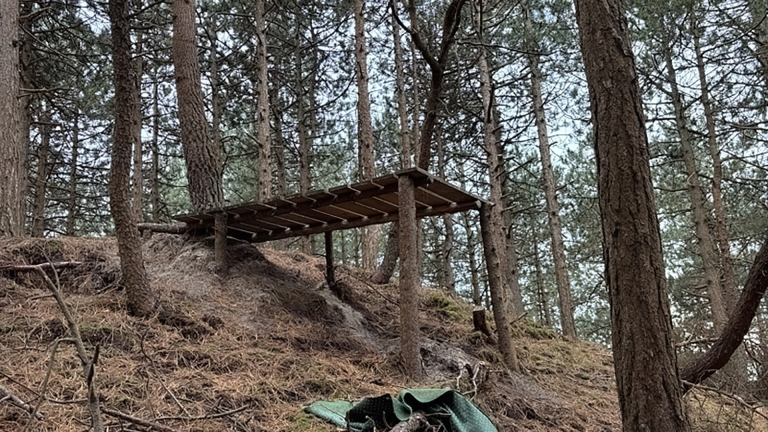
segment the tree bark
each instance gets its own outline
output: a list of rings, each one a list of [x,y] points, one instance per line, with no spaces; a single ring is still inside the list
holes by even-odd
[[[419,269],[417,265],[419,252],[417,248],[416,208],[413,179],[408,176],[400,176],[398,180],[399,210],[399,219],[400,223],[399,234],[399,245],[401,261],[399,289],[401,351],[406,372],[409,378],[417,382],[424,381],[424,372],[422,368],[419,343],[420,339],[419,312]]]
[[[140,234],[137,228],[136,216],[131,206],[130,174],[135,125],[134,126],[136,105],[140,103],[139,90],[136,86],[136,71],[132,66],[129,14],[129,8],[126,0],[109,0],[109,15],[111,27],[115,98],[115,122],[109,187],[111,211],[115,225],[119,250],[121,269],[123,276],[129,314],[142,317],[148,317],[155,311],[156,307],[144,266]]]
[[[26,181],[25,159],[27,151],[22,135],[22,109],[19,98],[19,1],[2,1],[0,5],[0,128],[3,132],[0,136],[0,182],[3,186],[0,190],[0,236],[24,236],[24,230]]]
[[[257,95],[257,143],[259,151],[258,190],[258,201],[267,202],[272,196],[272,174],[270,130],[269,114],[270,110],[267,56],[267,47],[265,13],[265,0],[256,0],[255,4],[257,47],[258,97]]]
[[[395,90],[398,104],[399,134],[401,150],[400,155],[401,167],[405,169],[413,166],[412,148],[410,131],[408,126],[407,105],[405,90],[405,78],[403,60],[403,53],[401,44],[399,26],[393,15],[392,22],[394,49],[394,54],[396,86]],[[418,106],[415,106],[413,111],[418,112]]]
[[[452,256],[454,245],[454,235],[453,220],[451,214],[444,214],[442,218],[444,229],[444,239],[440,246],[440,259],[439,278],[441,287],[446,289],[456,296],[455,278],[453,268]],[[438,156],[438,175],[445,180],[446,175],[445,172],[445,151],[444,144],[442,140],[442,130],[438,128],[435,138]]]
[[[308,116],[306,112],[303,70],[302,49],[301,45],[297,43],[295,50],[296,72],[295,81],[295,86],[297,110],[297,121],[299,145],[299,193],[306,194],[310,188],[310,162],[311,140],[307,131],[307,126]],[[308,236],[301,239],[301,248],[303,253],[311,254],[312,250],[310,238]],[[296,41],[301,40],[300,26],[301,22],[297,22],[296,35]]]
[[[576,0],[576,15],[590,98],[598,173],[598,191],[603,229],[603,246],[611,314],[614,363],[624,431],[687,431],[688,427],[682,399],[682,387],[678,372],[666,286],[659,225],[655,208],[642,103],[624,8],[621,0]]]
[[[276,88],[273,88],[271,95],[272,102],[271,104],[273,113],[275,140],[275,156],[277,184],[277,196],[281,197],[285,197],[287,192],[287,186],[285,166],[285,147],[282,129],[282,117],[283,107]]]
[[[483,241],[491,300],[494,318],[497,330],[499,349],[507,367],[514,371],[519,373],[516,351],[512,344],[507,315],[507,309],[504,297],[502,262],[499,257],[503,254],[500,240],[492,226],[493,222],[492,204],[484,204],[480,210],[480,222]]]
[[[478,273],[480,272],[476,261],[475,252],[476,246],[474,233],[471,227],[468,215],[466,212],[462,214],[467,239],[467,253],[469,261],[470,281],[472,288],[472,298],[474,306],[482,306],[482,291],[480,286]]]
[[[152,223],[160,223],[160,192],[159,169],[159,133],[160,121],[159,98],[159,85],[156,66],[154,73],[152,111],[152,146],[151,179],[151,191],[150,196],[152,211]]]
[[[172,0],[173,24],[172,53],[177,91],[178,106],[182,145],[187,169],[187,175],[190,197],[195,212],[201,212],[207,209],[222,207],[223,202],[221,150],[211,138],[205,116],[199,64],[196,44],[195,0]]]
[[[388,283],[393,274],[398,261],[399,251],[399,229],[398,222],[394,222],[389,225],[387,237],[387,244],[382,261],[376,271],[370,279],[372,283],[379,284],[384,284]]]
[[[142,131],[142,119],[141,90],[143,71],[143,60],[142,56],[143,42],[143,36],[141,32],[138,32],[136,46],[137,52],[134,58],[133,66],[136,71],[136,88],[138,89],[139,101],[134,108],[133,114],[134,118],[131,123],[134,129],[133,132],[134,136],[133,140],[134,144],[133,157],[133,184],[132,186],[133,198],[132,206],[136,214],[136,220],[140,222],[143,221],[143,154]]]
[[[537,54],[530,54],[529,59],[529,66],[531,70],[531,94],[533,101],[533,109],[537,127],[540,155],[542,166],[542,179],[545,196],[556,282],[559,298],[560,320],[564,337],[577,338],[573,312],[574,307],[572,301],[561,224],[559,214],[560,209],[556,194],[556,187],[550,152],[546,119],[541,89],[542,76],[539,67],[539,59]]]

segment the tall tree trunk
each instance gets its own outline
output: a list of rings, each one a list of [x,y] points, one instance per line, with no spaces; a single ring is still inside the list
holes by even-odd
[[[278,91],[276,87],[272,90],[271,96],[272,116],[274,120],[275,146],[275,157],[277,184],[277,196],[281,197],[285,197],[287,193],[287,186],[285,166],[285,147],[282,128],[282,115],[283,109],[282,102],[278,95]]]
[[[109,15],[111,26],[113,63],[115,94],[115,121],[109,186],[111,211],[116,229],[122,274],[124,280],[128,311],[135,316],[148,317],[156,310],[156,303],[151,292],[143,260],[140,234],[137,228],[136,215],[131,206],[130,175],[136,116],[136,107],[140,102],[139,90],[137,86],[136,71],[132,64],[129,16],[128,3],[124,0],[109,0]]]
[[[69,194],[67,206],[66,228],[65,232],[67,236],[72,236],[76,235],[75,225],[77,212],[77,190],[78,178],[77,174],[80,143],[79,128],[79,112],[74,112],[73,125],[72,148],[71,155],[69,176]]]
[[[157,68],[155,68],[154,75],[152,109],[152,146],[151,179],[151,192],[150,196],[152,211],[152,223],[160,223],[160,193],[159,170],[159,133],[160,121],[159,98],[158,89],[159,91],[159,85],[157,73]]]
[[[46,187],[48,180],[48,158],[50,147],[50,138],[51,130],[50,117],[45,110],[40,119],[41,127],[41,141],[37,150],[37,157],[38,161],[37,172],[35,180],[35,195],[32,213],[33,217],[31,229],[31,235],[34,237],[43,237],[45,228]]]
[[[550,311],[549,312],[548,296],[544,286],[540,256],[538,246],[538,239],[534,238],[533,242],[534,250],[535,270],[537,291],[538,291],[540,311],[540,322],[548,327],[552,326]]]
[[[257,143],[259,150],[258,195],[258,200],[262,202],[268,201],[272,195],[272,177],[271,154],[270,127],[269,114],[270,110],[267,53],[267,45],[264,0],[256,0],[255,4],[257,47],[258,96],[257,113]]]
[[[405,77],[403,61],[403,52],[400,37],[400,29],[393,15],[392,22],[394,49],[394,55],[396,82],[395,90],[398,104],[399,134],[401,151],[400,156],[401,165],[403,169],[408,168],[413,166],[412,155],[411,135],[408,127],[407,104],[405,90]],[[417,111],[417,107],[414,107],[414,111]]]
[[[418,288],[419,284],[418,249],[417,245],[416,204],[414,193],[415,186],[412,178],[408,176],[400,176],[398,180],[400,235],[399,243],[401,262],[399,290],[401,353],[406,371],[410,379],[420,383],[424,378],[424,373],[421,362],[420,347],[419,303],[420,299]]]
[[[477,263],[475,254],[476,246],[474,232],[471,227],[469,217],[465,211],[462,215],[463,223],[467,238],[467,253],[469,261],[470,281],[472,289],[472,301],[475,306],[482,306],[482,291],[479,280],[479,267]]]
[[[707,131],[708,146],[713,165],[712,188],[711,192],[716,221],[716,229],[717,239],[720,255],[720,264],[723,276],[722,285],[726,307],[731,312],[738,296],[729,241],[725,211],[723,206],[721,185],[722,179],[722,166],[712,105],[709,98],[709,89],[700,42],[700,30],[694,22],[693,35],[701,93],[701,102],[704,109]]]
[[[490,72],[486,57],[485,49],[481,46],[478,61],[478,66],[483,107],[483,143],[489,170],[490,201],[495,204],[489,209],[490,217],[490,225],[495,241],[506,239],[504,243],[497,244],[502,275],[501,281],[505,291],[505,303],[508,313],[515,318],[521,316],[524,312],[521,293],[516,270],[516,252],[510,224],[505,223],[505,218],[503,212],[503,201],[502,178],[504,174],[496,131],[498,127],[495,117],[495,112],[492,94],[492,85]],[[479,30],[481,17],[478,13],[477,18],[477,27]],[[479,33],[479,41],[483,43],[482,33]],[[509,263],[510,253],[512,254],[513,262]],[[509,269],[510,264],[515,266]],[[510,227],[505,231],[505,226]]]
[[[454,295],[456,294],[455,279],[453,268],[452,256],[454,245],[454,235],[453,220],[451,215],[446,214],[442,216],[445,237],[440,247],[440,257],[439,278],[441,281],[441,286],[445,288]],[[445,166],[446,162],[445,157],[445,150],[442,138],[442,131],[439,127],[436,132],[435,139],[438,156],[438,175],[445,180]]]
[[[409,30],[414,54],[413,65],[414,89],[414,122],[413,143],[419,143],[416,150],[417,158],[416,165],[425,171],[429,170],[432,137],[436,123],[444,75],[444,69],[447,64],[450,51],[461,20],[461,10],[466,0],[452,0],[447,9],[443,24],[440,51],[437,58],[433,56],[420,36],[414,1],[410,0],[407,6],[411,23]],[[419,100],[418,83],[418,76],[416,69],[415,52],[417,48],[429,65],[431,73],[431,81],[425,113],[425,117],[420,134],[417,129]],[[386,257],[395,257],[396,262],[397,245],[388,241],[384,259],[374,275],[373,279],[377,281],[388,280],[393,275],[386,270],[394,271],[396,263],[386,261]],[[399,25],[403,25],[396,14],[393,8],[393,15]],[[392,230],[397,229],[396,223],[392,225]]]
[[[355,72],[357,84],[358,144],[360,159],[360,175],[362,180],[370,180],[376,176],[373,132],[371,116],[370,100],[368,87],[369,79],[367,68],[367,52],[365,32],[364,0],[354,0],[355,40],[355,55],[356,63]],[[369,271],[375,270],[378,253],[381,229],[377,224],[362,229],[362,269]]]
[[[519,371],[515,347],[512,344],[504,298],[505,294],[502,281],[503,277],[502,262],[500,258],[503,254],[499,240],[496,236],[496,232],[493,228],[493,215],[492,210],[493,204],[484,204],[480,210],[480,222],[484,248],[484,252],[488,274],[488,281],[494,318],[496,325],[500,351],[507,367],[514,371]]]
[[[528,56],[531,73],[531,94],[533,102],[533,109],[537,127],[540,155],[542,167],[542,180],[545,196],[556,282],[559,298],[560,320],[564,337],[577,338],[573,312],[574,307],[571,296],[562,230],[559,214],[560,209],[556,194],[556,187],[549,146],[546,118],[541,89],[542,76],[539,67],[539,59],[538,54],[534,53]],[[530,18],[526,12],[526,24],[530,27]]]
[[[143,36],[141,32],[138,32],[136,46],[137,51],[134,62],[134,66],[136,70],[136,86],[139,96],[139,102],[134,108],[133,114],[134,118],[132,122],[134,138],[133,161],[133,183],[132,187],[133,195],[133,200],[132,205],[136,215],[136,219],[139,223],[143,221],[143,154],[142,131],[142,121],[141,90],[143,71],[143,59],[142,55],[143,45]]]
[[[195,0],[173,0],[172,10],[173,16],[173,39],[172,53],[177,91],[178,106],[182,145],[187,169],[187,176],[191,201],[196,212],[223,206],[221,150],[210,137],[204,110],[204,106],[196,44],[195,4]]]
[[[727,320],[728,313],[723,291],[721,287],[718,260],[714,242],[710,232],[707,220],[706,202],[699,178],[694,151],[686,122],[683,104],[678,88],[676,74],[673,64],[670,50],[666,48],[664,52],[668,80],[671,90],[670,94],[674,109],[675,121],[681,144],[687,179],[687,186],[690,198],[695,230],[701,255],[714,327],[718,333],[722,330]],[[662,45],[667,46],[663,41]]]
[[[614,364],[624,432],[666,431],[686,431],[688,427],[682,399],[682,387],[678,373],[663,260],[659,225],[653,196],[647,139],[642,107],[642,101],[630,42],[626,15],[621,0],[576,0],[576,17],[580,32],[580,41],[589,91],[595,142],[599,199],[603,229],[603,246],[611,314]]]
[[[307,124],[309,117],[306,112],[303,73],[302,48],[300,43],[297,42],[301,40],[300,26],[300,22],[297,22],[296,35],[297,44],[295,50],[296,72],[296,94],[298,135],[299,143],[299,192],[303,195],[309,191],[311,186],[310,181],[310,161],[311,141],[307,129]],[[311,254],[312,250],[310,237],[306,236],[301,238],[301,251],[307,254]]]
[[[210,29],[204,25],[204,30],[209,40],[210,46],[209,52],[210,70],[211,104],[211,118],[210,137],[214,145],[218,148],[222,148],[221,128],[221,100],[220,95],[221,87],[219,70],[218,39],[218,34],[217,29]]]
[[[0,128],[3,132],[0,136],[0,182],[3,186],[0,190],[0,236],[24,236],[26,177],[25,163],[27,151],[22,135],[23,119],[22,107],[19,101],[19,1],[2,1],[0,5]]]

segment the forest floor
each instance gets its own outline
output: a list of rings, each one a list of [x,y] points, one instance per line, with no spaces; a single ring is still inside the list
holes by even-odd
[[[244,244],[230,246],[231,270],[226,279],[214,275],[212,245],[178,236],[156,234],[144,244],[144,258],[154,292],[169,313],[145,321],[126,315],[115,239],[0,239],[0,266],[65,261],[82,262],[74,268],[61,270],[58,279],[90,352],[100,345],[97,381],[103,406],[180,431],[334,431],[338,429],[303,412],[302,407],[316,400],[355,400],[410,389],[398,357],[398,313],[396,284],[370,286],[357,268],[338,267],[339,288],[332,293],[323,282],[323,261],[314,257]],[[524,374],[504,373],[496,347],[472,327],[472,307],[439,289],[423,288],[420,300],[423,339],[422,354],[429,381],[417,387],[453,387],[464,393],[504,431],[621,431],[611,352],[594,344],[563,340],[552,331],[522,319],[514,324],[515,342]],[[74,347],[62,342],[53,354],[54,341],[70,336],[61,312],[39,275],[0,271],[0,384],[20,398],[40,407],[44,419],[30,422],[30,415],[6,401],[0,401],[0,431],[84,431],[91,424],[85,402],[88,393]],[[687,396],[688,410],[696,431],[768,430],[765,420],[732,399],[696,389]],[[114,417],[104,416],[109,431],[147,430]],[[473,382],[465,365],[482,369]]]

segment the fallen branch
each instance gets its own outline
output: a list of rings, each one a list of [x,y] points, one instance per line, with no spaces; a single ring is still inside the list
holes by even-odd
[[[416,432],[420,430],[425,426],[429,425],[426,417],[421,413],[417,412],[412,414],[410,418],[407,421],[399,423],[391,429],[391,432]]]
[[[47,400],[45,395],[50,377],[52,372],[56,353],[58,349],[59,343],[66,341],[73,342],[73,339],[68,338],[60,339],[55,340],[51,348],[51,352],[49,361],[45,376],[40,391],[37,395],[39,399],[34,409],[35,414],[38,414],[43,402]],[[30,417],[22,432],[26,432],[30,428],[33,418],[34,417]]]
[[[15,395],[8,389],[1,385],[0,386],[0,401],[7,401],[30,414],[34,414],[34,417],[40,420],[43,418],[42,414],[29,404],[25,402]]]
[[[152,232],[174,234],[184,234],[190,231],[185,223],[180,223],[165,224],[153,223],[140,223],[136,225],[140,232],[148,231]]]
[[[20,265],[6,264],[0,265],[0,271],[11,272],[29,272],[48,269],[67,268],[71,268],[76,267],[82,264],[82,262],[72,261],[65,262],[52,262],[30,265]]]
[[[154,429],[161,432],[181,432],[180,430],[170,427],[151,421],[145,420],[123,413],[119,411],[101,406],[101,412],[119,419],[127,421],[138,426],[140,426]]]
[[[92,420],[92,427],[94,432],[102,432],[103,428],[99,409],[97,389],[94,373],[94,367],[98,357],[98,346],[92,361],[89,357],[77,324],[68,305],[64,301],[63,296],[59,288],[59,282],[58,273],[52,264],[48,267],[53,270],[56,280],[56,284],[52,281],[45,271],[40,265],[36,266],[35,270],[43,279],[46,285],[51,292],[66,319],[79,358],[83,369],[83,378],[87,381],[89,392],[89,401],[88,405]]]
[[[238,408],[219,413],[199,416],[193,417],[178,417],[180,416],[172,417],[160,417],[155,420],[173,420],[194,421],[214,419],[229,416],[243,411],[248,408],[248,405],[245,405]]]
[[[687,387],[693,388],[697,388],[703,390],[713,392],[720,395],[731,399],[735,401],[739,404],[762,417],[766,420],[768,420],[768,416],[767,416],[759,411],[759,407],[753,406],[748,403],[742,398],[738,395],[726,392],[716,388],[699,384],[692,383],[687,381],[683,381],[683,384]]]

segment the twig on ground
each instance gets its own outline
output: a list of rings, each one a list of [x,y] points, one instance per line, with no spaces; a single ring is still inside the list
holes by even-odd
[[[78,326],[69,307],[65,302],[62,294],[59,288],[60,287],[58,273],[55,266],[49,261],[50,266],[36,265],[34,271],[41,276],[49,290],[53,295],[63,314],[67,322],[74,343],[83,368],[83,377],[88,382],[89,394],[89,403],[88,405],[92,420],[92,427],[94,432],[102,432],[103,428],[99,409],[97,387],[95,379],[94,369],[98,353],[98,345],[97,347],[93,361],[89,358]],[[55,284],[43,269],[50,268],[53,272],[56,280]]]
[[[727,392],[714,387],[707,386],[700,384],[695,384],[687,381],[683,381],[684,385],[703,390],[713,392],[731,399],[735,401],[739,404],[762,417],[766,420],[768,420],[768,416],[767,416],[759,411],[759,407],[751,405],[738,395]]]
[[[172,391],[166,386],[157,369],[155,365],[154,361],[146,352],[144,348],[144,341],[146,336],[146,332],[140,337],[140,349],[145,358],[149,361],[150,365],[155,376],[163,388],[171,397],[177,405],[187,417],[191,417],[191,415],[181,403]]]
[[[2,396],[1,401],[8,401],[19,408],[29,413],[39,420],[43,418],[42,414],[36,411],[34,407],[29,404],[25,402],[15,395],[8,389],[1,385],[0,386],[0,396]]]
[[[45,377],[40,391],[37,395],[38,397],[38,401],[34,409],[34,413],[38,413],[42,405],[47,399],[45,395],[50,376],[52,372],[53,366],[59,343],[64,342],[73,342],[73,339],[69,338],[59,338],[54,341],[51,347],[51,352]],[[26,432],[32,424],[33,417],[30,417],[22,432]]]
[[[193,417],[160,417],[155,420],[175,420],[194,421],[214,419],[229,416],[243,411],[248,408],[248,405],[245,405],[238,408],[219,413],[199,416]]]
[[[101,412],[119,419],[124,420],[136,425],[155,429],[161,432],[181,432],[180,430],[160,424],[155,422],[142,419],[126,414],[116,410],[101,406]]]
[[[70,261],[66,262],[52,262],[30,265],[24,265],[4,264],[0,265],[0,271],[9,272],[33,272],[50,268],[54,269],[59,268],[71,268],[76,267],[82,264],[82,262]]]

